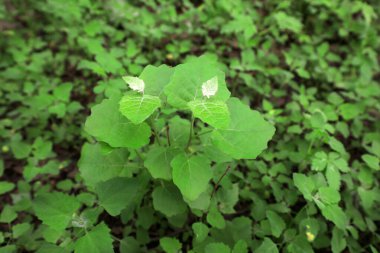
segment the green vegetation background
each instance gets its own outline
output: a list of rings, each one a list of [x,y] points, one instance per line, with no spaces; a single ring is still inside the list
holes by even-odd
[[[47,0],[4,0],[0,5],[0,135],[1,148],[0,175],[0,252],[64,252],[76,239],[76,231],[70,228],[59,234],[36,219],[33,200],[36,192],[56,190],[74,195],[91,210],[96,198],[86,190],[78,173],[77,164],[83,143],[92,138],[82,129],[92,106],[106,98],[124,91],[126,86],[120,76],[127,74],[137,76],[147,64],[172,66],[182,63],[189,56],[206,54],[217,59],[226,74],[226,82],[232,94],[262,113],[276,128],[276,133],[268,148],[258,159],[241,163],[239,169],[230,173],[223,184],[226,196],[223,215],[218,212],[204,224],[190,217],[178,228],[178,221],[168,221],[153,209],[150,201],[144,204],[129,223],[124,224],[123,218],[112,217],[95,209],[93,214],[101,223],[92,235],[92,240],[112,244],[117,252],[175,252],[179,250],[199,252],[246,252],[245,245],[253,252],[378,252],[380,248],[380,190],[379,186],[380,130],[380,83],[379,63],[380,41],[380,2],[352,0],[189,1]],[[109,248],[100,246],[92,252],[107,253]],[[333,206],[324,212],[319,211],[324,202]],[[57,207],[65,199],[57,194]],[[84,252],[78,243],[75,252]]]

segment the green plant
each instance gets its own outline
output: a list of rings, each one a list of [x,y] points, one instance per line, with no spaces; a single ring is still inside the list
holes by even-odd
[[[334,252],[377,253],[380,246],[378,209],[380,201],[379,170],[380,148],[380,97],[378,53],[380,48],[379,31],[380,2],[376,0],[281,0],[155,1],[43,0],[37,1],[5,0],[0,6],[0,244],[0,252],[33,252],[42,253],[79,251],[162,252],[192,251],[197,252],[280,252],[291,253]],[[203,96],[200,89],[198,98],[190,102],[177,86],[167,88],[159,95],[160,87],[168,87],[176,72],[186,73],[191,71],[175,64],[196,61],[187,55],[203,55],[202,70],[215,65],[224,72],[226,85],[232,96],[254,109],[277,128],[270,145],[255,159],[244,159],[259,151],[250,146],[235,152],[230,139],[224,141],[224,127],[231,122],[233,109],[238,108],[236,100]],[[185,189],[186,182],[178,180],[183,175],[173,174],[171,160],[177,165],[188,159],[191,166],[208,163],[211,176],[206,172],[196,180],[195,187]],[[126,73],[144,80],[144,110],[137,113],[127,106],[140,100],[142,93],[131,90],[120,76]],[[224,79],[210,73],[202,82],[217,80],[220,86]],[[90,116],[83,132],[83,125],[92,108],[97,120]],[[128,105],[119,113],[121,99]],[[191,72],[195,78],[202,71]],[[212,114],[199,108],[210,108]],[[199,194],[197,201],[188,200]]]
[[[259,112],[252,110],[237,98],[231,98],[224,79],[224,73],[219,69],[216,60],[206,56],[191,58],[185,63],[172,68],[163,65],[159,67],[147,66],[139,77],[123,77],[129,88],[122,97],[117,95],[104,100],[93,107],[85,125],[85,130],[99,142],[84,144],[79,165],[80,174],[89,190],[97,195],[99,206],[112,216],[124,215],[127,211],[131,216],[136,211],[141,212],[142,204],[151,201],[154,209],[175,225],[181,223],[190,213],[202,220],[207,217],[207,222],[213,226],[223,227],[224,221],[219,206],[234,203],[226,203],[224,197],[218,195],[221,181],[229,170],[234,170],[242,159],[254,159],[264,150],[276,129],[262,117]],[[75,198],[56,192],[38,195],[34,204],[37,217],[54,230],[63,231],[70,225],[73,215],[89,220],[85,212],[78,213],[80,204]],[[86,247],[97,247],[112,248],[112,240],[97,241],[97,237],[110,237],[106,225],[102,224],[96,225],[96,220],[83,223],[83,231],[90,231],[75,242],[75,252],[86,252]],[[165,250],[172,241],[161,241]],[[221,168],[225,168],[224,174]]]

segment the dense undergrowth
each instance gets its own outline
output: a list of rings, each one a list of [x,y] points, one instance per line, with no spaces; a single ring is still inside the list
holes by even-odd
[[[71,252],[205,252],[210,253],[239,252],[378,252],[380,248],[380,188],[379,184],[380,128],[379,16],[380,2],[352,0],[181,1],[23,0],[4,0],[0,7],[0,252],[36,252],[40,253]],[[209,101],[218,103],[217,118],[199,111],[182,89],[194,85],[199,92],[196,96],[203,105]],[[129,108],[118,108],[120,100],[153,95],[154,106],[139,114]],[[218,93],[201,97],[201,85],[217,76]],[[125,83],[122,76],[137,76],[146,83],[143,95],[127,78]],[[195,172],[189,167],[190,177],[178,176],[178,168],[182,163],[195,164]],[[111,131],[119,123],[133,127],[127,136],[125,127]],[[227,126],[237,132],[236,136],[226,135],[222,130]],[[257,132],[257,124],[270,131],[263,135]],[[162,159],[163,154],[175,159]],[[195,181],[181,180],[195,177]],[[244,132],[247,138],[238,135]]]

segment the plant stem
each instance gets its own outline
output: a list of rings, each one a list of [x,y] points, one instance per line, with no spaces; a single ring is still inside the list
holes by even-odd
[[[193,132],[194,123],[195,119],[193,114],[192,113],[191,119],[191,123],[189,137],[188,142],[186,148],[187,150],[191,144]]]
[[[167,140],[168,146],[171,146],[170,137],[170,130],[169,125],[166,126],[166,130]]]
[[[206,131],[203,132],[195,135],[200,136],[201,136],[205,134],[207,134],[215,130],[210,130]]]
[[[315,140],[315,139],[314,137],[309,145],[308,149],[307,154],[311,154],[310,153],[313,147]]]
[[[211,200],[216,192],[217,188],[218,188],[221,181],[228,172],[230,170],[231,166],[229,164],[226,169],[215,185],[212,193],[210,198]]]
[[[158,133],[156,130],[153,120],[150,120],[149,122],[152,129],[154,135],[156,139],[159,146],[161,146],[161,144]]]
[[[144,160],[140,152],[136,149],[135,152],[136,154],[143,163]]]

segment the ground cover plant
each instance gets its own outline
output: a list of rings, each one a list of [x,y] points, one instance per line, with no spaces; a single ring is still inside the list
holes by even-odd
[[[380,90],[379,58],[380,2],[352,0],[188,1],[158,1],[44,0],[38,1],[4,0],[0,7],[0,252],[101,252],[211,252],[290,252],[380,252],[379,226]]]

